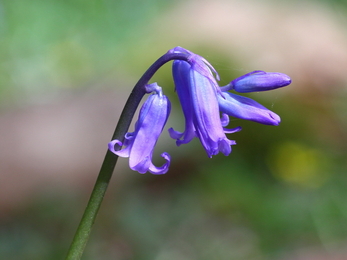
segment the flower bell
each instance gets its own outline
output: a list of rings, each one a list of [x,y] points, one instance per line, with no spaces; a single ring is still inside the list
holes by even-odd
[[[211,71],[215,71],[211,65],[207,63],[203,58],[193,53],[190,59],[190,63],[185,61],[177,60],[173,62],[173,76],[176,89],[185,118],[185,131],[182,133],[171,128],[169,131],[171,137],[177,140],[176,143],[178,145],[190,142],[194,137],[198,137],[209,157],[211,157],[221,152],[225,155],[229,155],[231,151],[231,146],[237,143],[227,138],[225,132],[231,133],[241,130],[237,128],[229,130],[224,129],[221,121],[217,97],[217,93],[220,91],[217,83]]]
[[[167,121],[171,107],[168,98],[162,94],[161,88],[155,83],[146,86],[148,92],[156,91],[155,93],[150,95],[143,105],[140,111],[138,120],[135,125],[135,131],[131,133],[129,131],[125,136],[124,144],[118,140],[114,140],[109,143],[109,150],[120,157],[129,157],[129,165],[131,169],[139,172],[140,173],[145,173],[148,171],[154,174],[165,174],[168,170],[170,163],[170,155],[164,152],[160,155],[167,161],[163,166],[159,167],[154,166],[152,162],[152,156],[154,148],[161,133]],[[122,150],[116,151],[114,145],[125,146]]]
[[[281,121],[279,116],[275,113],[271,111],[257,102],[249,98],[227,92],[221,92],[223,93],[218,95],[218,99],[219,107],[221,112],[234,117],[246,120],[248,120],[267,125],[278,125]]]

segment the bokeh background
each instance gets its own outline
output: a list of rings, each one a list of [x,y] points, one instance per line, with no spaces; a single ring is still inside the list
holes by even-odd
[[[172,156],[172,164],[169,172],[164,176],[142,175],[128,169],[127,159],[120,159],[94,227],[83,259],[190,260],[218,259],[253,260],[263,259],[296,260],[347,259],[347,17],[347,0],[307,1],[196,0],[174,1],[151,0],[45,0],[0,0],[0,259],[63,259],[66,253],[86,204],[125,100],[139,77],[159,56],[175,46],[181,46],[207,58],[221,75],[221,86],[234,78],[254,70],[278,71],[290,75],[294,83],[288,87],[269,92],[247,94],[280,115],[282,119],[280,126],[272,127],[235,119],[231,120],[230,127],[242,126],[244,130],[229,137],[237,141],[230,156],[218,155],[209,160],[197,140],[180,147],[164,132],[155,151],[154,162],[161,165],[160,153],[167,150]],[[168,125],[183,131],[183,118],[173,87],[170,65],[165,65],[154,78],[172,100],[173,110]]]

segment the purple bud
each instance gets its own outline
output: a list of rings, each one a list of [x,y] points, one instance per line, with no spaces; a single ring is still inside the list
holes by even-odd
[[[258,71],[254,71],[237,78],[230,83],[229,89],[233,89],[238,92],[243,93],[263,91],[271,90],[289,85],[291,82],[291,78],[287,75],[282,73]]]
[[[218,95],[219,107],[221,112],[234,117],[246,120],[248,120],[267,125],[278,125],[280,122],[280,117],[275,113],[271,111],[252,99],[227,92],[222,92],[222,95]]]

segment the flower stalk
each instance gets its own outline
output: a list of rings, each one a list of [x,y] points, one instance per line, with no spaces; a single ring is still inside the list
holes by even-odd
[[[95,184],[89,200],[68,252],[66,260],[80,260],[90,235],[91,230],[108,186],[118,159],[118,155],[115,154],[108,150],[107,151]],[[124,141],[124,137],[130,125],[137,108],[144,95],[147,93],[146,86],[151,78],[160,67],[171,60],[188,60],[189,55],[182,53],[167,53],[160,57],[157,61],[152,64],[139,80],[134,87],[124,107],[113,135],[112,140],[116,139]],[[119,150],[121,147],[116,147],[115,150]]]
[[[155,83],[149,84],[149,81],[158,69],[167,62],[173,60],[173,76],[175,87],[185,119],[185,130],[181,132],[169,128],[170,137],[176,140],[176,145],[187,144],[194,138],[198,137],[209,158],[220,152],[227,156],[231,151],[231,146],[237,143],[233,140],[229,140],[226,135],[240,131],[242,127],[237,127],[230,129],[225,128],[229,123],[229,116],[253,121],[258,123],[270,125],[278,125],[281,119],[278,115],[251,99],[227,92],[232,90],[242,93],[248,92],[272,90],[290,84],[291,80],[287,75],[280,73],[268,73],[261,71],[251,72],[232,81],[227,86],[221,87],[217,83],[219,76],[217,72],[207,60],[200,56],[180,47],[176,47],[170,50],[151,65],[135,85],[124,107],[113,135],[89,200],[67,255],[66,260],[77,260],[81,258],[92,228],[117,162],[118,156],[129,157],[129,167],[141,173],[164,174],[168,171],[171,159],[169,154],[164,152],[162,156],[167,161],[160,167],[154,166],[152,162],[152,154],[157,141],[164,128],[170,113],[170,101],[163,93],[161,88]],[[140,102],[146,93],[150,95],[141,108],[134,132],[127,132]]]

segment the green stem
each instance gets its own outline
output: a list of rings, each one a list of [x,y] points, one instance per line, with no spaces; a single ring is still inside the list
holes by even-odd
[[[74,260],[81,259],[82,255],[90,234],[92,226],[93,225],[108,185],[118,158],[118,156],[114,154],[109,151],[107,151],[105,158],[103,163],[98,177],[86,208],[76,232],[75,236],[70,247],[66,260]]]
[[[85,247],[89,238],[92,226],[93,225],[103,199],[117,162],[118,156],[112,153],[108,149],[103,162],[99,174],[87,205],[68,252],[66,260],[77,260],[81,259]],[[145,88],[146,85],[150,79],[159,68],[170,60],[184,60],[188,61],[189,55],[182,53],[167,53],[158,59],[144,74],[136,84],[127,101],[124,107],[116,128],[112,138],[112,140],[117,139],[122,142],[138,106],[141,100],[146,93]]]

